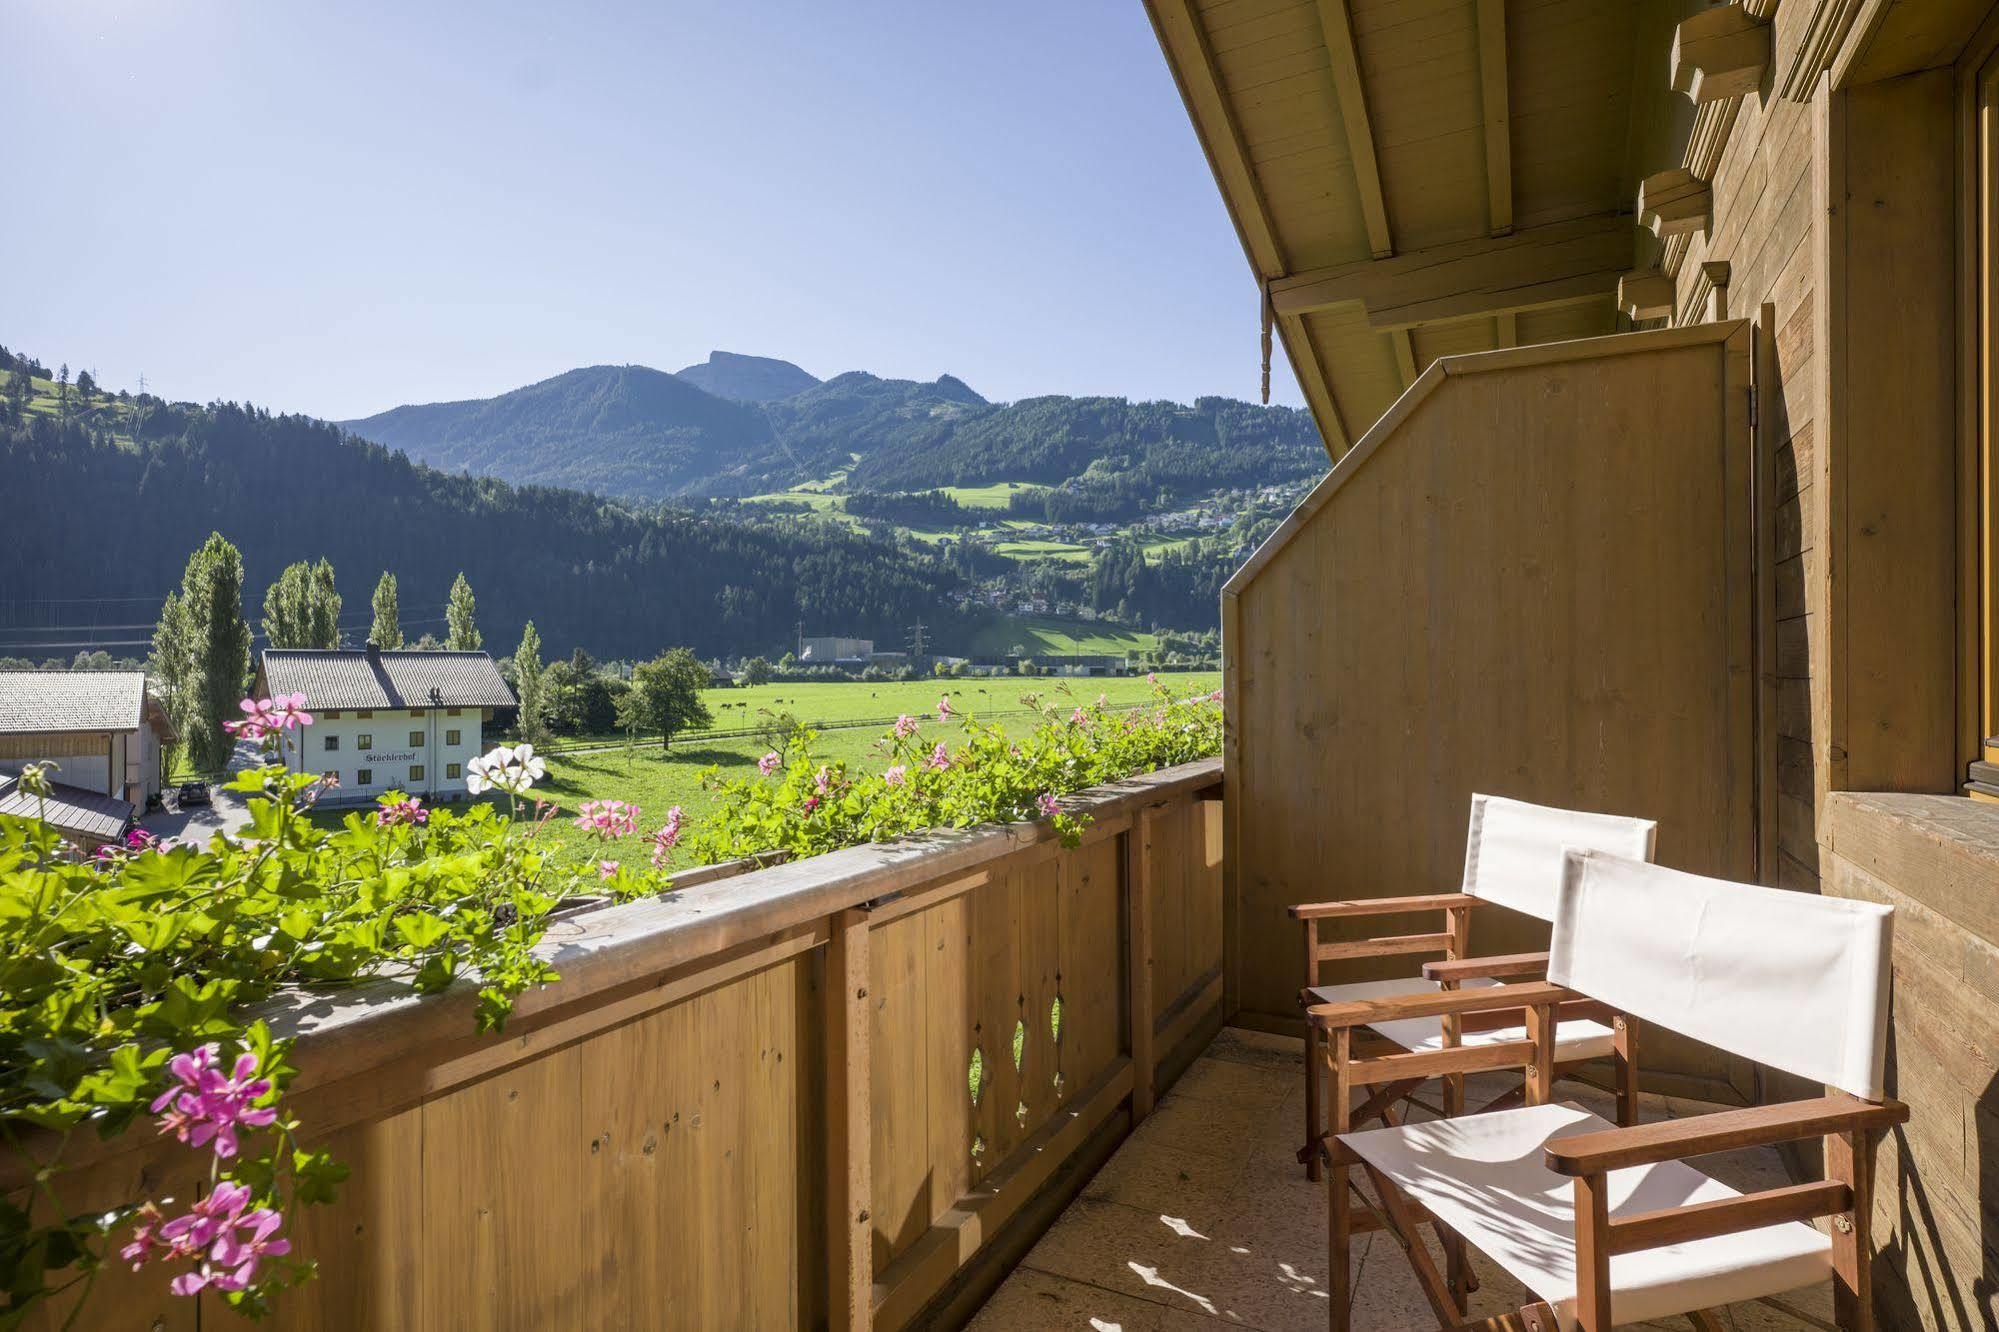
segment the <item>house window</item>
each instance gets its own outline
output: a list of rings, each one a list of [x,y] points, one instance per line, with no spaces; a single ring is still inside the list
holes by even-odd
[[[339,736],[336,734],[327,734],[324,739],[324,747],[325,751],[330,752],[338,751],[339,747]],[[365,746],[365,738],[363,742]]]
[[[460,764],[455,762],[446,764],[446,776],[448,780],[457,780],[461,778],[462,774],[462,769]]]
[[[425,778],[425,766],[418,764],[412,764],[409,769],[409,780],[413,783],[422,782]]]
[[[361,733],[357,735],[357,746],[362,750],[366,750],[373,747],[372,733]]]
[[[408,714],[412,717],[421,718],[424,714],[421,709],[410,709]]]
[[[371,710],[358,710],[355,714],[355,718],[365,720],[372,719],[373,714]]]
[[[455,746],[461,744],[461,731],[456,729],[448,729],[445,733],[445,739],[444,743],[449,746]]]
[[[456,717],[460,716],[460,709],[452,708],[447,710],[446,715],[449,717]]]
[[[362,787],[373,785],[372,769],[364,768],[357,771],[356,776],[356,785]]]
[[[338,720],[341,714],[335,710],[322,710],[316,715],[322,720],[329,721]]]
[[[409,734],[409,744],[413,747],[424,745],[424,733],[420,730],[412,730]]]

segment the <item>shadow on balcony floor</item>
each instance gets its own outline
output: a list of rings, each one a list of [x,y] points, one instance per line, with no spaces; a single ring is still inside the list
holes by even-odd
[[[1324,1186],[1309,1184],[1293,1156],[1303,1125],[1302,1059],[1297,1041],[1226,1028],[982,1308],[971,1326],[981,1332],[1055,1328],[1164,1332],[1231,1326],[1275,1331],[1325,1328],[1327,1289]],[[1374,1233],[1353,1240],[1353,1328],[1358,1332],[1435,1326],[1408,1264],[1392,1237]],[[1702,1164],[1718,1178],[1744,1191],[1790,1182],[1774,1150],[1756,1150],[1706,1158]],[[1483,1259],[1474,1257],[1482,1284],[1471,1305],[1477,1317],[1518,1308],[1527,1301],[1519,1285]],[[1764,1305],[1744,1304],[1726,1309],[1722,1324],[1736,1332],[1787,1332],[1812,1325]],[[1608,1117],[1614,1113],[1610,1098],[1566,1080],[1556,1092]],[[1711,1107],[1647,1095],[1646,1119],[1701,1113]],[[1786,1298],[1815,1317],[1830,1318],[1830,1290],[1822,1286]],[[1480,1104],[1510,1085],[1503,1074],[1469,1078],[1471,1104]],[[1657,1325],[1685,1330],[1684,1320]]]

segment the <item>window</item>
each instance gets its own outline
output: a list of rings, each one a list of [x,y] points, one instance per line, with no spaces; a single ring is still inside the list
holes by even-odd
[[[448,780],[457,780],[461,778],[462,774],[462,769],[460,764],[455,762],[446,764],[446,776]]]
[[[320,720],[330,721],[339,719],[341,714],[336,710],[321,710],[316,715]]]
[[[357,771],[356,776],[356,785],[362,787],[373,785],[372,769],[364,768]]]
[[[460,716],[460,709],[453,708],[447,709],[446,714],[449,717],[456,717]]]
[[[425,778],[425,766],[418,764],[412,764],[409,769],[409,780],[413,783],[422,782]]]
[[[408,714],[412,717],[421,718],[424,714],[421,709],[410,709]]]
[[[373,714],[371,710],[359,710],[354,714],[357,719],[367,720],[372,719]]]
[[[409,732],[409,744],[413,747],[421,747],[424,743],[424,733],[420,730],[413,730]]]
[[[324,739],[324,747],[325,751],[330,752],[338,751],[340,746],[339,743],[340,737],[336,734],[327,734]],[[363,743],[365,746],[365,737]]]
[[[357,735],[357,744],[358,748],[364,751],[373,747],[372,733],[361,733]]]
[[[455,746],[461,744],[461,731],[456,729],[450,729],[445,732],[445,738],[444,743],[449,746]]]

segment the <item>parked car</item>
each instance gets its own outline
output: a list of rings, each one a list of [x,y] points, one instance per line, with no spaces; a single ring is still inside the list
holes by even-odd
[[[177,805],[183,808],[200,805],[210,805],[212,801],[209,787],[206,783],[199,781],[191,781],[182,784],[177,791]]]

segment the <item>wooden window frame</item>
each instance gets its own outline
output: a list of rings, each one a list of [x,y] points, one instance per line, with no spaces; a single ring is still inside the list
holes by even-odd
[[[356,770],[356,787],[362,787],[373,786],[372,768],[362,768]]]
[[[425,781],[426,764],[410,764],[408,780],[413,783]]]

